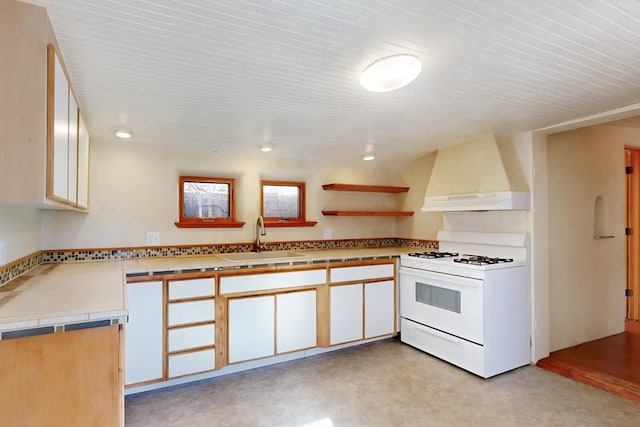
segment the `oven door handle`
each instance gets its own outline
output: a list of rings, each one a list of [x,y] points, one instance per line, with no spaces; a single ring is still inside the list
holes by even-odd
[[[459,345],[462,341],[460,338],[446,334],[442,332],[428,328],[418,324],[412,325],[419,331],[445,340]]]

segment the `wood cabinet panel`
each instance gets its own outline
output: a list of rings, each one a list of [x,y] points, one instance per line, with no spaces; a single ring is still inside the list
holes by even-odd
[[[120,360],[120,331],[118,325],[0,341],[0,374],[5,392],[0,400],[0,411],[2,424],[8,426],[101,426],[108,427],[124,425],[123,389]]]

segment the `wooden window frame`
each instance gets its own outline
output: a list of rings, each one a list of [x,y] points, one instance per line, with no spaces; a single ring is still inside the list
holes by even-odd
[[[178,193],[179,201],[179,221],[174,224],[179,228],[241,228],[246,222],[240,222],[236,220],[235,178],[229,178],[207,177],[201,176],[179,176],[179,189]],[[229,185],[229,217],[223,218],[196,218],[184,216],[184,186],[185,182],[196,182],[226,184]]]
[[[306,186],[305,182],[295,181],[263,180],[260,180],[260,215],[263,216],[265,227],[311,227],[316,225],[318,221],[306,221]],[[264,194],[264,186],[294,186],[299,188],[299,201],[298,199],[300,217],[296,218],[264,217]]]

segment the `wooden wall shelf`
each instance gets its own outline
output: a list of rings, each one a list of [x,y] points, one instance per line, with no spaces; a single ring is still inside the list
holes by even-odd
[[[390,186],[368,185],[349,184],[333,183],[325,184],[321,187],[325,190],[334,191],[347,191],[370,192],[395,193],[399,193],[408,192],[410,188],[408,187]]]
[[[412,211],[363,211],[323,210],[322,213],[326,216],[411,216],[415,213]]]
[[[322,185],[323,190],[334,191],[376,192],[379,193],[404,193],[409,191],[409,187],[389,186],[351,184],[331,183]],[[322,210],[323,215],[328,216],[385,216],[390,217],[407,216],[411,216],[415,213],[412,211],[377,211],[373,210],[369,211],[337,210]]]

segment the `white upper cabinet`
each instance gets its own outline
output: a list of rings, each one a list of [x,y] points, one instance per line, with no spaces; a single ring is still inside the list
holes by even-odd
[[[0,182],[11,184],[0,186],[0,203],[51,209],[66,209],[86,211],[89,201],[88,195],[89,181],[89,134],[78,108],[72,85],[65,71],[64,58],[55,50],[56,38],[45,8],[15,1],[2,2],[0,17],[0,27],[5,37],[0,37],[0,50],[2,57],[11,59],[2,62],[1,71],[3,83],[3,91],[0,97],[0,138],[3,154],[0,158]]]
[[[88,209],[89,137],[83,118],[81,118],[79,108],[59,57],[53,45],[49,43],[48,48],[47,131],[47,175],[46,195],[48,199],[79,209]]]
[[[54,74],[53,79],[53,102],[49,101],[49,110],[48,114],[53,118],[52,142],[48,150],[52,155],[52,165],[49,166],[51,175],[47,177],[48,188],[47,195],[50,198],[62,200],[67,200],[69,196],[68,187],[68,179],[69,159],[68,155],[69,147],[69,117],[70,113],[69,90],[69,85],[59,60],[52,46],[50,46],[50,58],[53,50]],[[53,105],[53,109],[51,112],[51,105]]]
[[[77,155],[78,159],[77,177],[77,206],[82,209],[89,209],[89,135],[82,116],[79,112],[78,117],[78,151]]]

